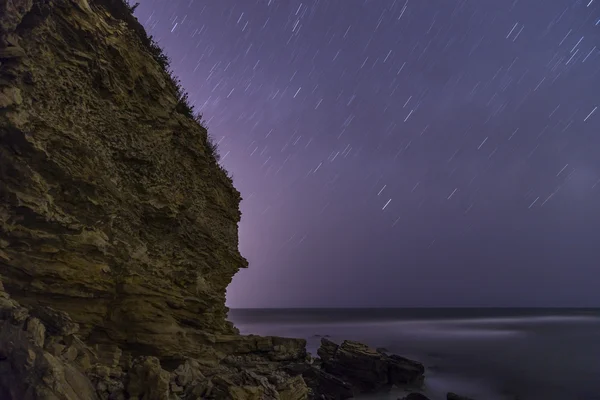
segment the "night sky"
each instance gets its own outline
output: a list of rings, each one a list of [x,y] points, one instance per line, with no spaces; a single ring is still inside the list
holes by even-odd
[[[600,306],[600,0],[218,0],[142,0],[135,14],[164,48],[194,105],[204,114],[210,132],[218,142],[222,161],[243,196],[239,248],[251,265],[237,274],[227,293],[229,307],[352,306]]]

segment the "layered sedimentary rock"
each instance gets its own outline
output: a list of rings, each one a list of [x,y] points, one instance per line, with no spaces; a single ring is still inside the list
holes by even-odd
[[[122,0],[0,0],[0,283],[0,398],[22,400],[138,399],[153,400],[196,399],[341,399],[391,384],[411,382],[420,369],[407,361],[387,357],[349,341],[339,346],[325,341],[316,361],[306,354],[305,340],[241,335],[226,319],[225,291],[233,275],[248,262],[238,253],[239,194],[217,162],[205,129],[196,121],[180,89],[165,70],[165,60]],[[359,366],[361,362],[375,363],[375,375]],[[386,380],[379,375],[381,364],[390,378]]]
[[[66,312],[81,328],[81,336],[99,342],[119,343],[123,348],[170,359],[201,352],[199,331],[232,334],[236,331],[226,322],[225,291],[233,275],[247,263],[238,252],[237,228],[240,196],[209,150],[206,129],[177,110],[180,99],[173,82],[152,56],[123,2],[106,0],[0,0],[0,274],[9,293],[24,305],[47,305]]]
[[[324,371],[334,376],[338,377],[351,384],[355,392],[373,392],[390,386],[419,385],[423,382],[424,366],[420,363],[395,355],[388,355],[371,348],[364,344],[347,340],[339,346],[326,338],[323,338],[318,353]]]
[[[222,345],[222,351],[216,347],[199,359],[188,358],[170,370],[155,356],[131,356],[113,344],[88,345],[78,337],[79,327],[65,314],[51,308],[41,308],[44,312],[34,313],[11,298],[0,285],[0,398],[20,400],[49,399],[73,400],[122,399],[169,400],[182,399],[234,399],[296,400],[308,398],[308,388],[299,373],[293,376],[282,370],[287,363],[306,363],[306,354],[303,340],[251,336],[223,337],[217,336],[212,339]]]

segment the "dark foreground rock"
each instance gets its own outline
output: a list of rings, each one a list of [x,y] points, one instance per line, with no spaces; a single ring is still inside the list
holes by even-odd
[[[162,361],[154,356],[136,355],[113,344],[87,345],[79,336],[79,328],[67,314],[50,310],[33,312],[9,297],[0,282],[0,399],[53,400],[57,398],[67,400],[106,400],[143,399],[147,400],[220,399],[294,400],[310,399],[341,400],[351,398],[362,392],[374,392],[394,385],[419,384],[422,380],[422,367],[419,363],[396,356],[387,356],[359,343],[347,341],[339,346],[324,338],[319,353],[323,359],[312,359],[306,352],[304,339],[232,335],[207,335],[212,345],[205,347],[202,358],[188,358],[181,362]],[[50,314],[58,317],[47,324],[35,315],[47,318]],[[448,400],[463,400],[457,397]]]
[[[218,346],[206,351],[203,359],[189,358],[170,371],[158,358],[151,356],[134,356],[115,345],[88,346],[77,336],[78,332],[70,318],[64,314],[49,328],[29,310],[10,298],[0,282],[0,399],[29,400],[101,400],[140,399],[148,400],[207,399],[228,399],[295,400],[306,399],[310,392],[300,373],[288,373],[284,371],[286,363],[307,364],[304,340],[270,337],[244,336],[213,338],[215,342],[226,343],[227,354],[219,351]]]
[[[302,374],[304,380],[309,388],[311,398],[327,400],[342,400],[354,397],[354,392],[351,384],[345,381],[340,378],[326,372],[317,363],[310,365],[305,368]]]
[[[446,397],[447,399],[448,400],[474,400],[468,397],[462,396],[461,396],[452,392],[448,392]]]
[[[350,384],[355,393],[378,391],[396,385],[400,386],[415,385],[421,385],[424,378],[424,366],[418,362],[395,355],[389,355],[377,351],[364,344],[352,341],[344,341],[340,346],[323,337],[318,353],[322,370]]]
[[[398,400],[430,400],[429,398],[421,393],[418,393],[414,392],[416,393],[411,393],[405,397],[404,397]]]

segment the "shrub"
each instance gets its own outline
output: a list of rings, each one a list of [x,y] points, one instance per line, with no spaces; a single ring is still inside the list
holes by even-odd
[[[153,58],[161,67],[168,76],[177,94],[177,103],[174,110],[193,120],[206,130],[206,125],[201,113],[194,113],[194,106],[190,104],[188,94],[184,89],[180,81],[170,67],[171,60],[164,52],[156,40],[151,36],[147,35],[139,23],[132,21],[137,21],[133,15],[140,2],[130,5],[129,0],[121,0],[130,14],[129,16],[130,22],[140,27],[134,27],[134,30],[139,33],[142,43],[146,45],[147,49]],[[218,151],[218,145],[212,136],[207,133],[205,144],[209,154],[212,157],[229,179],[233,177],[219,164],[220,158]]]
[[[127,0],[126,5],[130,13],[133,14],[138,6],[141,4],[138,2],[132,5],[131,6]]]
[[[169,77],[171,82],[176,90],[178,101],[175,108],[176,111],[194,120],[194,107],[189,102],[189,98],[181,84],[180,80],[176,77],[174,73],[170,68],[170,59],[164,52],[160,45],[156,42],[152,36],[147,36],[144,30],[134,29],[142,36],[141,39],[142,43],[146,44],[147,49],[155,60],[161,67]],[[128,17],[135,19],[133,13],[140,3],[139,2],[131,5],[128,0],[121,0],[131,15]]]

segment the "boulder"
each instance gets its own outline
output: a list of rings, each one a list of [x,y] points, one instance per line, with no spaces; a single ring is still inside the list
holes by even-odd
[[[318,353],[322,363],[322,367],[324,371],[349,383],[353,388],[355,392],[374,392],[395,385],[420,385],[424,377],[424,368],[422,364],[399,356],[382,353],[364,344],[353,341],[344,341],[340,346],[323,337]]]
[[[34,399],[97,400],[96,392],[90,381],[79,369],[44,349],[45,335],[47,329],[37,317],[27,317],[28,311],[12,300],[0,284],[0,399]]]
[[[342,400],[354,397],[352,386],[343,380],[333,375],[326,372],[317,366],[313,365],[305,369],[302,376],[307,385],[310,389],[311,393],[311,398],[316,398],[326,400]]]
[[[141,400],[169,400],[169,390],[170,374],[166,371],[162,369],[159,360],[155,357],[140,357],[133,361],[132,369],[129,374],[129,381],[127,385],[127,391],[131,397]]]
[[[302,376],[295,376],[283,380],[277,384],[276,389],[279,395],[280,400],[301,400],[306,399],[309,391],[307,385]]]
[[[424,365],[414,360],[407,359],[407,358],[392,354],[393,355],[386,356],[386,360],[388,361],[389,375],[390,382],[395,385],[418,385],[422,384],[424,377]]]
[[[172,379],[176,385],[184,388],[189,386],[191,384],[207,380],[200,371],[200,366],[198,362],[191,359],[186,361],[182,364],[174,371],[172,375]]]
[[[211,379],[213,386],[210,392],[210,397],[219,400],[275,400],[280,398],[275,388],[270,384],[266,378],[249,371],[241,371],[240,373],[221,375],[217,375]]]

